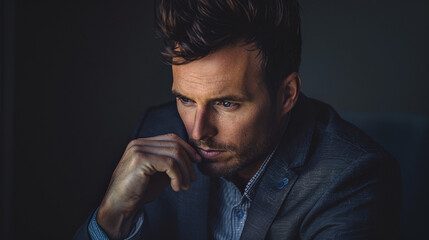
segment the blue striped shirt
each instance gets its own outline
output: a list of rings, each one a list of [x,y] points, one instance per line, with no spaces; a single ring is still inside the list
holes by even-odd
[[[215,240],[238,240],[240,237],[247,217],[247,213],[255,194],[257,186],[261,177],[264,172],[266,167],[277,147],[276,147],[273,152],[269,155],[260,168],[247,184],[243,193],[243,195],[235,184],[223,178],[220,178],[218,188],[214,190],[216,199],[213,202],[211,208],[215,210],[214,214],[210,215],[209,222],[212,233]]]

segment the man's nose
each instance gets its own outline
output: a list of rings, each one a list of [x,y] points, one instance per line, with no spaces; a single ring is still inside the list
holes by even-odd
[[[191,135],[194,140],[202,140],[215,136],[217,133],[217,128],[215,127],[214,120],[212,114],[210,110],[201,108],[196,110],[194,118],[194,122],[192,131]]]

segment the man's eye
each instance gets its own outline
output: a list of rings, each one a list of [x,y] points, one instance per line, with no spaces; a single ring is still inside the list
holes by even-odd
[[[232,103],[231,102],[223,101],[220,103],[225,107],[231,107],[232,105]]]
[[[184,103],[188,103],[192,101],[191,100],[187,98],[180,96],[176,98],[178,99],[182,102]]]
[[[231,102],[227,101],[220,101],[219,104],[220,105],[223,107],[227,108],[231,108],[239,105],[236,103]]]

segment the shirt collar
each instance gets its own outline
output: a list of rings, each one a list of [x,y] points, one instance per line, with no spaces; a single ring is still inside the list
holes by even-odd
[[[242,194],[250,200],[248,201],[252,201],[252,200],[256,191],[256,187],[266,168],[266,167],[274,154],[278,146],[278,143],[277,145],[271,153],[265,160],[259,169],[251,179],[250,179],[245,188],[244,194]]]
[[[257,185],[261,178],[267,166],[275,152],[278,146],[278,144],[271,153],[265,160],[259,169],[255,174],[249,181],[246,186],[243,194],[241,197],[241,201],[245,200],[246,199],[250,201],[251,202],[255,194]],[[236,197],[233,198],[237,198],[240,192],[235,184],[222,177],[220,178],[222,182],[221,187],[222,191],[227,192],[233,194],[230,192],[233,188],[235,193]],[[228,189],[232,189],[230,190],[226,190]]]
[[[257,185],[261,178],[266,168],[266,167],[272,158],[278,147],[280,143],[281,142],[278,142],[273,150],[264,161],[260,168],[259,169],[253,176],[246,185],[245,190],[241,199],[246,198],[251,202],[254,197],[256,191]],[[233,183],[229,181],[222,177],[221,176],[222,181],[227,184],[222,186],[227,187],[233,187],[238,188]],[[289,112],[287,117],[286,126],[283,131],[282,136],[284,135],[286,130],[289,123],[291,112]]]
[[[278,147],[280,143],[281,142],[278,142],[273,150],[270,154],[265,160],[259,169],[255,174],[249,181],[245,188],[245,190],[243,196],[247,197],[251,202],[256,192],[256,187],[262,176],[266,168],[266,167],[272,158]],[[283,136],[284,135],[288,125],[291,113],[290,111],[287,116],[286,125],[281,136]]]

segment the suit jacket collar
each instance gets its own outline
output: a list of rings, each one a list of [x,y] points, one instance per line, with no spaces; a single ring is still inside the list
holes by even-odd
[[[278,148],[261,179],[256,191],[255,198],[248,211],[248,216],[240,239],[264,239],[273,221],[285,199],[292,188],[299,175],[293,170],[304,165],[309,151],[315,125],[315,120],[314,113],[308,103],[308,99],[303,95],[301,95],[296,105],[292,110],[289,124]]]

